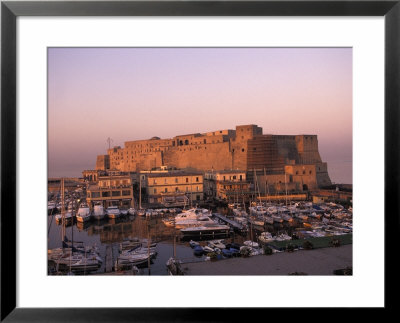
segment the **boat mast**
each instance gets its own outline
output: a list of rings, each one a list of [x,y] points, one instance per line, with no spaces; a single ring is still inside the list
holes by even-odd
[[[139,179],[140,177],[139,184],[139,207],[140,211],[142,209],[141,204],[141,194],[142,196],[141,191],[141,179],[142,179],[140,171],[139,172]]]
[[[61,238],[62,242],[64,241],[65,233],[65,218],[64,195],[64,178],[62,178],[61,181],[61,190],[62,196],[61,194],[62,202],[61,209],[62,223],[62,227]],[[62,243],[62,247],[64,248],[64,243]]]
[[[261,202],[260,190],[259,188],[257,178],[256,171],[254,167],[255,186],[256,191],[257,189],[256,194],[258,193],[259,205]]]
[[[190,192],[191,190],[190,195],[190,206],[192,209],[192,205],[193,195],[192,197],[193,191],[192,193],[193,189],[192,182],[193,178],[192,175],[191,177],[190,184],[191,182],[190,188]]]
[[[148,275],[151,275],[150,262],[150,225],[148,221],[149,221],[146,216],[146,221],[148,222],[147,225],[147,230],[148,236],[147,240],[148,256]]]
[[[264,171],[265,187],[265,192],[267,196],[267,201],[268,203],[269,191],[268,182],[267,180],[265,167],[264,166]]]
[[[287,187],[286,172],[286,168],[285,170],[285,189],[286,199],[285,197],[286,203],[286,207],[287,205]]]
[[[174,236],[173,247],[173,257],[175,261],[176,257],[176,219],[174,216],[174,234],[173,238]]]

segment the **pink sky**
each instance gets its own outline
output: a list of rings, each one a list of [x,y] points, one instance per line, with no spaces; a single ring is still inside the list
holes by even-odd
[[[97,155],[106,153],[108,136],[113,139],[113,145],[123,146],[125,141],[155,137],[168,138],[181,134],[212,131],[222,129],[235,129],[235,125],[256,124],[263,127],[264,134],[317,134],[321,158],[328,163],[328,170],[333,182],[352,183],[352,48],[49,48],[48,53],[48,105],[49,177],[81,176],[81,170],[94,168]]]

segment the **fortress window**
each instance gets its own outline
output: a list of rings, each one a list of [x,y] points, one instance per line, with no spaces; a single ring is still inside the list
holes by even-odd
[[[188,177],[187,179],[186,177],[186,183],[190,182],[189,181]]]
[[[309,174],[312,174],[312,171],[310,169]]]
[[[203,140],[204,144],[206,144],[206,139]]]
[[[240,181],[242,181],[242,175],[240,175]]]
[[[196,177],[196,182],[199,182],[199,177]]]
[[[296,171],[296,175],[298,175],[298,171]]]
[[[183,141],[181,139],[179,142],[179,145],[183,145]]]
[[[176,187],[175,190],[177,193],[179,191],[178,187]]]
[[[232,152],[236,151],[234,150],[236,149],[232,149]]]
[[[189,141],[187,140],[185,140],[185,145],[188,145],[189,143]]]
[[[168,188],[165,188],[165,193],[167,193],[168,192]]]
[[[305,171],[303,169],[303,174],[305,174]]]
[[[242,150],[243,153],[245,151],[243,147]]]

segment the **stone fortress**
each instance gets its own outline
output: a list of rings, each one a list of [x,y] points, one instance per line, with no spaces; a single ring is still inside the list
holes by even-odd
[[[198,133],[176,136],[170,139],[161,139],[157,136],[147,140],[126,141],[124,147],[117,146],[107,150],[107,155],[97,155],[96,170],[118,170],[124,172],[136,172],[154,169],[163,166],[180,169],[190,168],[202,171],[239,170],[246,170],[248,180],[252,181],[257,180],[258,188],[261,192],[298,191],[312,190],[332,185],[327,170],[327,163],[322,161],[318,149],[318,142],[317,135],[277,135],[263,134],[262,128],[255,125],[242,125],[233,130],[221,130],[205,133]]]

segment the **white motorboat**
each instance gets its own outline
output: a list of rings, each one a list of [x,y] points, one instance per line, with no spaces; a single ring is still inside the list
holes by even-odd
[[[196,245],[197,246],[200,244],[198,242],[191,240],[190,239],[189,244],[193,249]]]
[[[264,219],[265,223],[269,224],[273,224],[274,223],[274,219],[270,216],[265,216]]]
[[[259,205],[255,206],[249,207],[250,214],[253,215],[258,216],[262,216],[266,214],[267,213],[267,209],[266,207],[261,205]]]
[[[65,225],[71,225],[73,221],[73,217],[71,212],[67,212],[63,214],[65,215],[59,214],[58,214],[55,216],[57,225],[58,224],[62,224],[62,223],[63,215],[65,220]]]
[[[256,242],[250,241],[245,241],[243,244],[246,246],[254,248],[258,248],[259,246],[260,245]]]
[[[226,247],[223,240],[212,240],[208,242],[208,244],[211,248],[215,248],[224,249]]]
[[[181,213],[175,216],[175,227],[179,229],[190,227],[209,225],[213,225],[216,223],[210,218],[211,214],[211,211],[204,209],[193,208],[193,209],[188,210]]]
[[[297,217],[304,221],[307,221],[308,220],[308,216],[301,213],[297,215]]]
[[[292,216],[291,216],[287,214],[282,214],[282,216],[281,216],[284,221],[289,222],[293,222],[293,220]]]
[[[76,216],[76,220],[79,222],[86,222],[90,220],[91,218],[91,212],[89,207],[86,203],[82,203],[79,208]]]
[[[209,246],[204,246],[203,249],[205,253],[208,253],[215,252],[215,249]]]
[[[107,211],[107,214],[108,218],[114,219],[119,218],[121,213],[120,212],[119,208],[116,206],[109,206],[106,211]]]
[[[201,226],[199,226],[187,227],[180,230],[185,236],[197,235],[210,236],[220,235],[228,236],[229,234],[230,227],[227,225],[221,225],[214,222],[213,224],[205,224]]]
[[[271,216],[274,222],[278,223],[282,223],[283,221],[282,217],[278,215],[272,214]]]
[[[288,235],[285,233],[280,233],[282,234],[278,234],[277,237],[276,235],[274,239],[277,241],[282,241],[291,240],[292,238]]]
[[[128,214],[131,215],[136,215],[136,210],[135,209],[131,207],[131,208],[128,209]]]
[[[265,222],[264,219],[254,218],[249,218],[248,221],[251,224],[257,226],[264,226]]]
[[[120,214],[126,216],[124,215],[128,215],[128,209],[120,209]]]
[[[274,239],[271,233],[269,232],[262,232],[258,238],[261,243],[269,243],[273,241],[274,241]]]
[[[104,209],[103,205],[94,205],[93,214],[92,212],[92,217],[97,220],[101,220],[105,217],[106,213],[106,211]]]
[[[175,220],[173,219],[162,219],[162,222],[168,227],[174,227],[175,225]]]
[[[242,217],[236,216],[234,217],[234,221],[239,223],[243,225],[247,225],[247,221],[248,222],[246,217]]]

